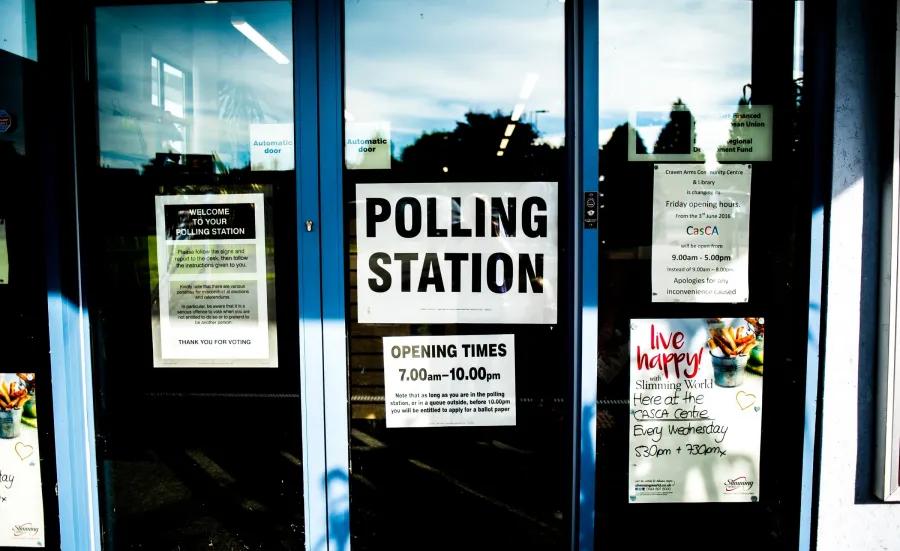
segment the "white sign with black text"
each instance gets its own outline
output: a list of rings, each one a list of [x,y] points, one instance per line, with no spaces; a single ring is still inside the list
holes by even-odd
[[[237,360],[263,360],[264,367],[277,367],[277,357],[270,331],[263,194],[229,194],[225,195],[184,195],[156,197],[156,256],[159,278],[159,318],[154,337],[155,367],[193,367],[228,364]],[[241,363],[244,368],[258,363]]]
[[[652,247],[651,265],[653,302],[697,302],[730,303],[747,302],[749,298],[749,273],[751,165],[656,164],[654,168]]]
[[[558,245],[557,184],[552,182],[517,182],[513,183],[445,183],[357,184],[358,296],[360,323],[430,323],[555,324],[557,319],[557,249]]]
[[[516,399],[514,335],[496,335],[385,337],[383,341],[386,420],[386,428],[458,426],[514,426],[516,422]]]

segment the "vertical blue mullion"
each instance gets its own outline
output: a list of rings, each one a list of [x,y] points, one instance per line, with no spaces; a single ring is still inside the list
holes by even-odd
[[[597,229],[584,229],[580,222],[584,213],[577,211],[581,235],[581,318],[581,372],[580,405],[581,409],[579,479],[579,550],[594,550],[596,443],[597,353],[598,318],[598,291],[599,241]],[[581,139],[577,141],[580,156],[579,163],[581,192],[599,191],[599,87],[599,0],[580,0],[576,26],[579,32],[577,46],[580,51],[577,67],[580,77],[578,84],[578,127]]]
[[[329,530],[329,549],[350,550],[348,421],[347,346],[344,261],[346,249],[344,237],[343,209],[344,205],[342,176],[343,164],[343,101],[342,32],[342,0],[319,0],[318,52],[319,66],[319,152],[322,261],[322,281],[324,365],[326,448]]]
[[[326,486],[322,335],[321,290],[319,265],[320,253],[317,228],[319,224],[318,207],[318,103],[316,45],[316,7],[314,2],[294,2],[293,6],[294,30],[293,34],[295,138],[297,190],[297,239],[300,357],[304,512],[306,528],[306,549],[310,551],[322,549],[328,537],[327,491]],[[313,221],[313,232],[307,231],[306,220]]]
[[[51,170],[46,179],[44,213],[46,240],[45,246],[47,287],[48,329],[53,397],[54,437],[56,455],[60,537],[61,549],[100,550],[100,537],[91,353],[88,307],[83,293],[76,179],[71,193],[59,194],[57,188],[56,173]],[[61,252],[70,246],[75,248],[75,266],[67,265]],[[74,228],[60,228],[60,220],[74,220]],[[63,235],[75,237],[61,244]]]

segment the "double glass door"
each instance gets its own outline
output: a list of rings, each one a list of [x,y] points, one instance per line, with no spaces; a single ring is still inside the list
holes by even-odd
[[[341,78],[322,82],[321,39],[307,30],[322,13],[313,4],[270,1],[95,6],[89,13],[91,72],[78,143],[93,152],[80,164],[82,231],[93,322],[93,384],[103,549],[422,549],[569,548],[573,518],[573,369],[565,354],[574,337],[563,312],[573,276],[564,260],[572,251],[567,204],[565,4],[556,2],[349,2],[334,5],[343,29]],[[339,140],[321,139],[342,118]],[[323,303],[340,304],[339,314],[323,313]],[[325,196],[338,197],[339,209],[318,201]]]

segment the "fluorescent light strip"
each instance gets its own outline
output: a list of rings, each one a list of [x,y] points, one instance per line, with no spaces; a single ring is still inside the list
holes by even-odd
[[[520,99],[528,99],[532,93],[539,77],[538,73],[528,73],[523,84],[520,94]]]
[[[506,148],[509,142],[509,139],[507,138],[503,138],[500,143],[500,149],[502,150]]]
[[[502,157],[504,155],[504,151],[500,150],[501,151],[497,151],[497,155],[498,157]]]
[[[289,59],[249,24],[244,21],[232,21],[232,25],[240,32],[256,45],[264,52],[279,64],[290,64]]]
[[[506,128],[504,135],[506,137],[510,137],[513,133],[515,129],[516,125],[514,124],[509,124]]]
[[[514,122],[519,120],[519,119],[523,113],[525,107],[525,103],[520,103],[515,105],[513,112],[510,119]]]

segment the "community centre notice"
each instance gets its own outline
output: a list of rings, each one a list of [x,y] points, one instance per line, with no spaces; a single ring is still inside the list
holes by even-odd
[[[652,247],[651,273],[653,302],[690,302],[735,303],[747,302],[749,298],[749,261],[751,165],[655,164],[654,169]]]
[[[359,323],[426,323],[555,324],[557,319],[557,257],[558,233],[557,184],[549,182],[516,182],[512,183],[442,183],[356,184]]]
[[[516,422],[516,396],[514,335],[496,335],[385,337],[383,341],[386,422],[387,428],[463,426],[514,426]]]
[[[156,255],[158,278],[158,323],[154,324],[155,367],[191,367],[227,365],[277,367],[274,324],[270,322],[270,310],[275,307],[269,296],[268,260],[266,252],[263,194],[160,196],[156,197]]]
[[[629,460],[629,503],[686,502],[757,502],[760,495],[759,465],[763,392],[762,388],[764,328],[764,318],[714,318],[710,319],[636,319],[631,325]]]

